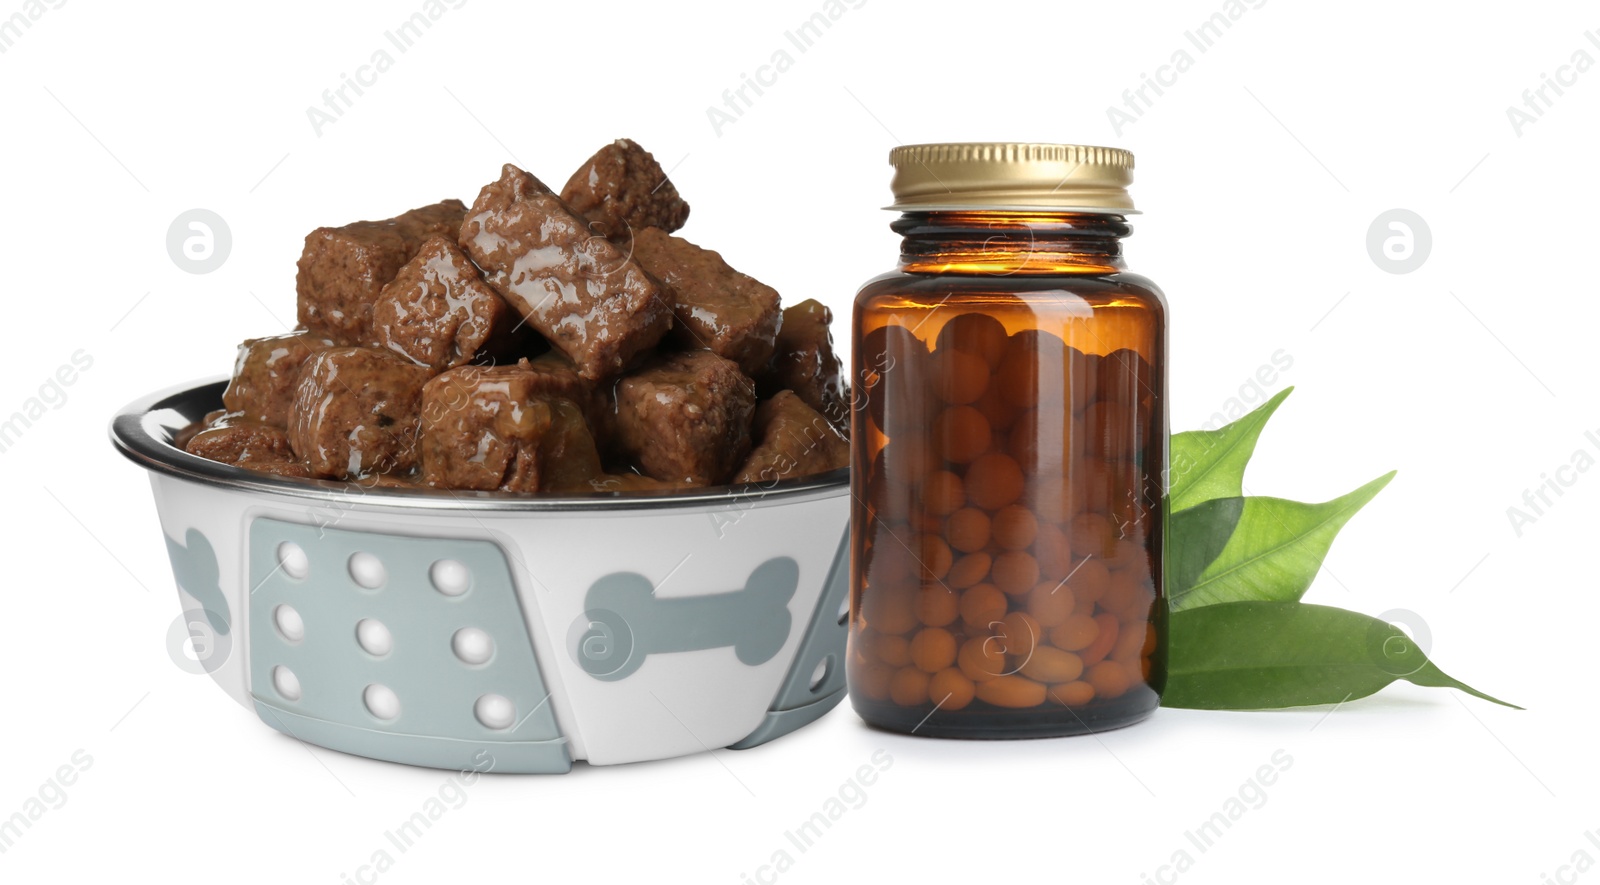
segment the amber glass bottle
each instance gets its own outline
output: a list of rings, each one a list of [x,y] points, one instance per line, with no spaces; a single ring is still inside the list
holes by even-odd
[[[959,144],[906,146],[894,150],[896,230],[903,238],[898,269],[869,281],[858,293],[854,309],[853,538],[849,682],[854,709],[874,726],[926,736],[997,738],[1064,735],[1110,729],[1142,720],[1157,707],[1165,676],[1165,602],[1162,591],[1167,430],[1165,297],[1148,279],[1126,272],[1120,242],[1129,234],[1131,155],[1124,151],[1071,145]]]

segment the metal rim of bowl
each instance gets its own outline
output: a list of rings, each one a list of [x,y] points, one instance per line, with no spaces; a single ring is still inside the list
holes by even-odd
[[[172,446],[171,437],[177,430],[221,406],[221,393],[228,380],[214,378],[168,388],[135,400],[117,413],[108,428],[113,443],[125,457],[153,472],[221,488],[351,504],[354,497],[364,506],[476,512],[583,512],[693,508],[715,509],[771,505],[838,496],[849,491],[849,468],[774,483],[770,487],[722,486],[676,491],[550,496],[512,493],[366,486],[348,482],[280,477],[202,458]]]

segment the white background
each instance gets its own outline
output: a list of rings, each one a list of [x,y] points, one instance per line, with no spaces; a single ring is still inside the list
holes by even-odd
[[[94,363],[1,459],[6,498],[2,818],[19,809],[80,748],[94,763],[0,860],[0,879],[93,881],[153,868],[168,878],[342,883],[447,776],[308,748],[280,736],[169,658],[163,638],[178,609],[145,475],[113,452],[103,429],[117,407],[154,389],[228,370],[235,343],[292,322],[294,263],[307,230],[475,192],[511,159],[557,185],[602,142],[626,135],[654,150],[694,209],[685,233],[795,300],[816,296],[845,317],[856,285],[893,264],[885,155],[898,142],[1008,139],[1116,144],[1137,152],[1139,220],[1127,254],[1171,299],[1173,428],[1200,426],[1282,349],[1294,362],[1270,387],[1298,386],[1268,430],[1247,480],[1250,492],[1324,501],[1395,467],[1398,479],[1345,530],[1308,598],[1374,614],[1404,608],[1432,632],[1431,655],[1450,674],[1528,707],[1525,713],[1406,683],[1334,710],[1231,714],[1162,710],[1149,723],[1101,737],[999,744],[912,740],[870,730],[845,706],[804,731],[759,749],[545,777],[485,778],[378,881],[751,881],[779,848],[794,856],[782,883],[917,877],[930,881],[1395,881],[1600,882],[1600,870],[1564,869],[1579,851],[1600,859],[1593,722],[1594,534],[1600,475],[1585,473],[1519,535],[1506,512],[1600,432],[1593,381],[1597,71],[1584,73],[1519,135],[1505,110],[1582,48],[1600,21],[1584,4],[1263,3],[1246,11],[1204,54],[1184,38],[1222,3],[867,3],[852,7],[803,55],[783,38],[822,3],[465,4],[449,12],[319,137],[305,115],[421,4],[70,3],[49,9],[0,56],[7,332],[0,415],[21,407],[80,348]],[[167,257],[167,225],[193,206],[217,211],[232,229],[233,253],[217,272],[192,276]],[[1433,252],[1417,272],[1389,274],[1367,254],[1367,225],[1393,206],[1417,211],[1432,229]],[[881,749],[894,761],[865,797],[804,854],[783,839]],[[1184,839],[1280,749],[1294,761],[1255,807],[1203,854]],[[736,123],[715,132],[705,110],[783,47],[795,61]],[[1195,63],[1120,134],[1105,111],[1182,47]],[[1182,847],[1195,861],[1183,874],[1161,868]]]

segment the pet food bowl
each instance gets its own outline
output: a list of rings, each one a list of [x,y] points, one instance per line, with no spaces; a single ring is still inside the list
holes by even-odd
[[[847,590],[848,470],[786,481],[765,488],[711,488],[679,492],[556,497],[364,486],[272,476],[198,458],[170,444],[176,431],[219,406],[224,380],[161,392],[127,406],[111,423],[115,446],[150,473],[159,518],[184,609],[214,632],[210,676],[270,726],[301,741],[362,756],[421,766],[511,772],[566,772],[574,760],[615,764],[759,745],[818,719],[844,697]]]

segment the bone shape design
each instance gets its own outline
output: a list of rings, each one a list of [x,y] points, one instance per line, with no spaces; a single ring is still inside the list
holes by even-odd
[[[597,580],[586,593],[585,611],[573,629],[577,636],[571,651],[576,661],[590,675],[605,681],[622,680],[640,668],[649,655],[733,646],[737,659],[748,666],[763,664],[776,656],[789,636],[792,619],[787,605],[797,589],[799,569],[795,559],[776,556],[753,570],[742,590],[711,595],[659,598],[650,580],[634,572],[611,573]]]

